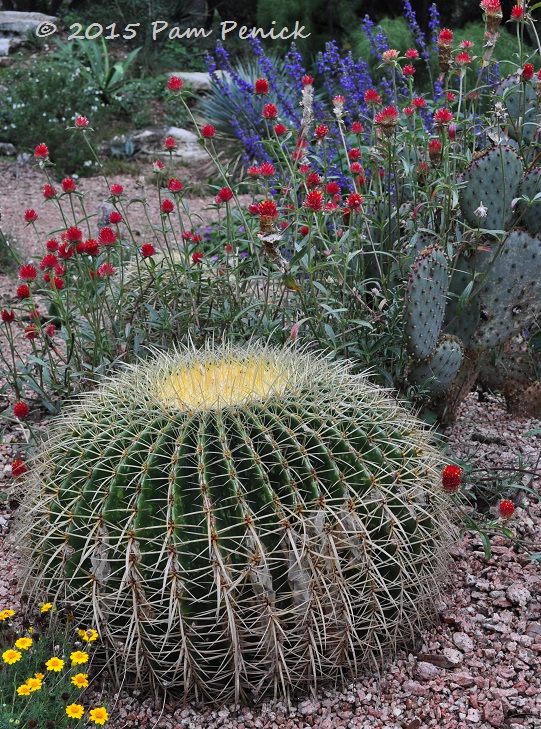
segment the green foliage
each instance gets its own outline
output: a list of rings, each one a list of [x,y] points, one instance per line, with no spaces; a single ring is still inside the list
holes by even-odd
[[[34,477],[21,516],[30,577],[26,585],[34,601],[44,592],[55,600],[67,600],[80,622],[102,615],[99,628],[116,681],[167,689],[177,694],[194,694],[214,702],[240,701],[253,694],[290,695],[376,663],[399,644],[411,640],[427,612],[431,612],[446,572],[446,549],[455,532],[449,522],[448,501],[441,488],[440,457],[423,425],[363,375],[352,375],[347,366],[300,350],[250,345],[174,351],[137,365],[84,398],[56,422],[34,465]]]
[[[19,260],[19,256],[13,240],[0,227],[0,271],[3,273],[11,273],[16,270]]]

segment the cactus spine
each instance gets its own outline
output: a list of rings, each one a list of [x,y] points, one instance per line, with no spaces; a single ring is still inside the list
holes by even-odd
[[[446,496],[440,490],[441,460],[425,428],[382,389],[370,384],[364,375],[351,375],[345,365],[287,348],[282,350],[252,344],[248,347],[177,351],[133,367],[82,400],[57,421],[37,460],[23,524],[30,576],[25,587],[33,599],[67,600],[79,620],[96,623],[114,667],[133,667],[135,681],[222,702],[268,691],[283,695],[354,673],[407,639],[431,609],[446,571],[446,548],[453,535]]]

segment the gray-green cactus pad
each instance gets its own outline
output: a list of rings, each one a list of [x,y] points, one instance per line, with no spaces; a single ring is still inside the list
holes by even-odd
[[[458,257],[449,288],[449,296],[445,312],[443,329],[445,333],[459,337],[467,348],[471,337],[477,328],[480,318],[480,301],[477,295],[459,310],[460,298],[472,281],[473,273],[470,261],[462,255]]]
[[[521,80],[519,74],[515,73],[502,80],[495,89],[495,94],[503,98],[503,102],[509,114],[509,124],[507,128],[509,137],[526,144],[530,144],[537,126],[536,119],[536,95],[532,85]]]
[[[449,282],[447,261],[442,248],[434,246],[430,246],[419,254],[412,267],[408,281],[404,304],[404,333],[408,352],[416,359],[425,359],[431,355],[438,339],[442,325]]]
[[[491,230],[508,230],[512,222],[514,213],[511,207],[512,200],[517,197],[520,185],[524,176],[522,160],[514,150],[507,146],[495,146],[484,151],[472,161],[463,174],[463,179],[468,183],[459,191],[459,200],[462,213],[471,227],[479,227]],[[485,217],[475,214],[482,203],[486,210]]]
[[[421,385],[429,392],[431,397],[436,397],[447,391],[453,383],[458,373],[462,362],[464,349],[461,341],[457,337],[445,334],[439,339],[433,355],[429,360],[415,364],[410,371],[409,378],[413,384]]]
[[[541,199],[529,204],[521,200],[518,205],[519,224],[525,227],[533,235],[541,233]],[[541,168],[533,168],[526,173],[520,189],[520,195],[526,196],[530,201],[539,193],[541,193]]]

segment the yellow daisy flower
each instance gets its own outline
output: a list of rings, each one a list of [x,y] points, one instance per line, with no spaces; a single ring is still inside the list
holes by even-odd
[[[26,684],[30,689],[30,691],[36,691],[41,689],[42,687],[42,680],[41,680],[37,678],[31,677],[27,679]]]
[[[7,610],[0,611],[0,621],[4,621],[15,615],[15,611],[10,609],[5,609]]]
[[[78,634],[82,639],[82,640],[86,642],[90,642],[95,641],[98,637],[98,633],[95,629],[91,629],[87,630],[79,629]]]
[[[45,665],[48,671],[53,671],[57,672],[61,671],[64,666],[64,660],[60,659],[57,657],[53,657],[45,663]]]
[[[46,676],[42,673],[35,673],[34,675],[36,679],[40,680],[42,681],[45,677]]]
[[[47,612],[53,608],[53,604],[51,603],[45,603],[41,605],[41,613],[43,613]]]
[[[30,694],[31,690],[28,685],[24,684],[17,688],[17,694],[20,696],[26,696]]]
[[[88,674],[82,673],[77,673],[72,677],[71,681],[76,687],[80,689],[88,687],[89,683],[88,682]]]
[[[32,638],[24,637],[22,637],[15,641],[15,644],[14,644],[17,649],[27,650],[32,646],[33,640]]]
[[[9,664],[13,664],[20,660],[22,656],[21,652],[13,649],[8,649],[2,654],[2,658],[5,663]]]
[[[81,651],[75,651],[70,654],[70,658],[73,665],[83,664],[88,662],[88,653]]]
[[[69,718],[79,719],[83,716],[84,712],[84,708],[82,705],[73,703],[74,704],[67,705],[65,709],[66,713]]]
[[[98,707],[93,709],[89,712],[90,720],[94,723],[103,725],[109,719],[108,714],[105,707]]]

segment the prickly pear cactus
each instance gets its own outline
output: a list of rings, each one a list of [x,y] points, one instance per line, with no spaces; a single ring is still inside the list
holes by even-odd
[[[458,256],[452,275],[449,287],[449,296],[444,316],[443,329],[445,333],[459,337],[464,346],[468,346],[471,337],[479,325],[481,311],[479,297],[475,296],[463,307],[460,297],[469,291],[473,291],[474,282],[473,277],[474,272],[470,260],[464,256]]]
[[[494,230],[508,230],[512,223],[514,214],[511,203],[518,195],[519,188],[524,174],[522,161],[517,152],[508,146],[495,146],[484,151],[474,158],[463,174],[463,179],[467,183],[459,192],[459,200],[462,213],[470,226]],[[486,216],[475,215],[481,204],[486,208]]]
[[[409,375],[410,382],[424,387],[432,399],[444,393],[451,387],[459,371],[462,361],[464,350],[462,343],[457,337],[445,334],[441,336],[432,355],[428,360],[414,364],[411,369]]]
[[[541,238],[532,236],[522,230],[513,230],[506,238],[500,250],[494,249],[493,254],[482,258],[482,267],[486,272],[482,289],[479,294],[481,310],[481,320],[476,332],[472,335],[469,346],[474,352],[486,351],[504,343],[512,336],[531,326],[541,315],[541,279],[539,272],[541,261]]]
[[[502,101],[508,112],[508,123],[506,127],[509,137],[523,144],[530,144],[537,126],[536,113],[536,94],[532,84],[523,82],[519,74],[515,73],[502,80],[496,87],[494,91],[495,95],[502,97]]]
[[[541,234],[541,195],[540,199],[530,203],[520,200],[517,206],[518,222],[522,227],[523,225],[532,235]],[[537,194],[541,192],[541,168],[532,168],[526,173],[520,189],[520,195],[525,197],[532,201]]]
[[[27,592],[33,600],[66,601],[82,625],[96,624],[118,678],[127,670],[139,685],[154,684],[174,691],[222,702],[256,692],[282,695],[356,673],[412,635],[432,607],[446,572],[447,547],[454,534],[449,521],[447,496],[440,490],[441,458],[425,428],[382,389],[370,384],[364,375],[351,375],[345,365],[298,351],[252,345],[167,353],[132,368],[86,396],[58,419],[36,460],[20,532],[28,560]]]
[[[404,332],[407,350],[412,357],[419,360],[423,360],[430,356],[434,349],[440,333],[445,311],[445,305],[449,282],[447,261],[442,248],[435,246],[429,246],[418,255],[411,268],[408,281],[404,303]]]

